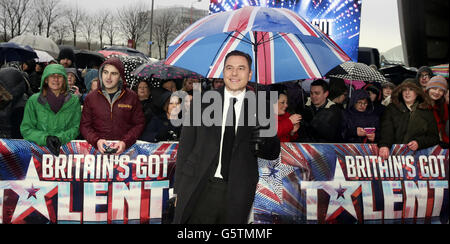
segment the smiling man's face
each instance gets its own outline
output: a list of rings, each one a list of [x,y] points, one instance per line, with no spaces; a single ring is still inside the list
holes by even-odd
[[[241,56],[229,56],[225,63],[223,74],[225,86],[228,91],[234,92],[241,91],[245,89],[248,82],[252,76],[252,72],[249,66],[248,62],[246,58]]]

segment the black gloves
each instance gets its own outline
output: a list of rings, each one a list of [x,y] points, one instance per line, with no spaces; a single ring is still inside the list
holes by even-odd
[[[262,145],[264,142],[263,138],[261,137],[260,136],[260,130],[264,127],[262,127],[259,125],[252,127],[251,133],[250,144],[250,149],[253,154],[257,155],[258,153],[261,149]]]
[[[259,125],[252,127],[250,142],[250,151],[257,157],[269,160],[273,160],[277,159],[280,153],[280,143],[279,139],[276,135],[272,137],[261,137],[261,130],[268,129],[269,126],[264,127]]]
[[[60,152],[61,142],[58,137],[54,136],[47,136],[46,141],[47,146],[51,153],[57,156],[59,156]]]

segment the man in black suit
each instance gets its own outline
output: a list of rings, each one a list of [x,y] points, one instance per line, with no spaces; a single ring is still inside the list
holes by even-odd
[[[279,156],[280,150],[280,143],[275,132],[273,137],[260,137],[261,127],[252,125],[248,116],[256,116],[248,113],[251,109],[250,99],[246,99],[247,85],[252,76],[250,55],[237,51],[233,51],[226,55],[223,72],[225,87],[218,90],[223,102],[223,112],[220,126],[215,125],[209,126],[183,126],[178,151],[174,187],[174,192],[177,196],[174,223],[183,224],[220,224],[225,223],[240,224],[247,223],[254,198],[259,175],[258,170],[257,157],[273,160]],[[232,118],[233,123],[228,123]]]

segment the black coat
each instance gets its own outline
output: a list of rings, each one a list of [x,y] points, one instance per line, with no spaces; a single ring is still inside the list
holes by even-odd
[[[426,148],[439,144],[439,134],[436,121],[432,112],[430,109],[431,104],[428,100],[430,99],[419,87],[411,82],[404,82],[395,89],[392,95],[392,102],[387,108],[381,119],[381,136],[377,147],[390,147],[394,144],[406,144],[414,140],[418,142],[420,150]],[[405,88],[409,88],[414,89],[417,95],[416,103],[411,111],[407,108],[403,101],[401,91]]]
[[[21,139],[23,138],[20,132],[20,127],[23,117],[25,105],[27,100],[26,91],[26,83],[22,73],[18,70],[14,68],[4,68],[0,70],[0,138],[15,139]]]
[[[340,133],[341,118],[342,114],[341,109],[334,103],[329,100],[320,108],[316,110],[312,107],[314,106],[309,99],[306,104],[305,109],[301,112],[302,118],[298,135],[299,133],[299,142],[322,143],[336,143],[341,142],[342,139]]]
[[[177,156],[174,191],[177,195],[177,203],[175,211],[174,223],[186,223],[191,214],[200,195],[204,188],[209,177],[216,167],[218,160],[221,135],[221,126],[216,126],[183,126]],[[257,159],[256,155],[252,151],[251,134],[253,126],[240,126],[237,131],[236,137],[234,141],[233,150],[229,171],[229,179],[227,183],[227,194],[226,198],[227,214],[227,223],[241,224],[246,223],[252,206],[259,177]],[[280,143],[276,135],[274,137],[264,138],[264,143],[258,156],[264,158],[273,160],[279,156],[280,150]],[[241,115],[247,113],[247,104],[244,99],[244,107],[241,111]],[[224,90],[222,87],[219,91],[223,97]],[[202,105],[204,110],[209,105]],[[244,117],[240,115],[240,120]]]
[[[356,90],[349,102],[349,107],[345,110],[343,112],[341,128],[341,132],[343,140],[343,142],[350,143],[364,143],[365,137],[361,137],[357,135],[357,127],[366,128],[370,127],[375,128],[375,143],[379,137],[380,132],[379,123],[379,117],[376,112],[373,104],[370,100],[369,94],[363,90]],[[364,112],[360,112],[355,109],[355,105],[357,101],[365,98],[368,103],[367,107]],[[370,143],[370,141],[366,141],[366,143]]]

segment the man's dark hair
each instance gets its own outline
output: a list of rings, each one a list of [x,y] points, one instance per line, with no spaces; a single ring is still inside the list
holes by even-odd
[[[322,87],[324,92],[330,91],[329,90],[329,85],[326,81],[322,79],[320,79],[313,81],[311,84],[311,86],[320,86]]]
[[[233,50],[227,54],[225,58],[224,63],[225,64],[227,60],[230,56],[240,56],[246,58],[249,65],[249,68],[251,71],[252,67],[252,59],[250,55],[241,51],[237,50]]]

